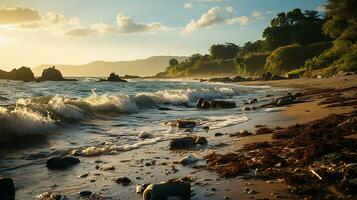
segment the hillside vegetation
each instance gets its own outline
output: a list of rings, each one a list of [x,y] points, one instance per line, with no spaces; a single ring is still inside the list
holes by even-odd
[[[169,65],[164,72],[157,74],[158,77],[184,77],[204,75],[226,75],[257,76],[267,71],[278,75],[297,74],[309,76],[315,71],[323,75],[332,75],[343,72],[357,72],[357,16],[355,12],[357,5],[356,0],[329,0],[326,6],[326,13],[322,15],[317,11],[311,10],[302,11],[298,8],[287,12],[278,13],[271,21],[269,26],[265,28],[262,34],[264,40],[258,40],[254,42],[250,41],[241,46],[232,43],[218,44],[212,45],[209,50],[209,54],[203,55],[199,54],[195,54],[180,62],[174,59],[170,60]]]

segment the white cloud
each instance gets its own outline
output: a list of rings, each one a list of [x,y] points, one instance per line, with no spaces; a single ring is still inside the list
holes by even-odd
[[[116,19],[118,27],[117,26],[118,32],[126,33],[141,32],[151,32],[167,30],[168,28],[165,26],[160,22],[155,22],[144,24],[146,23],[135,23],[132,19],[132,18],[123,14],[119,14]]]
[[[266,18],[265,17],[263,13],[258,11],[253,11],[251,16],[254,18],[262,20]]]
[[[116,25],[109,25],[104,23],[100,23],[92,24],[85,28],[76,28],[65,32],[64,34],[68,36],[81,37],[85,37],[93,35],[101,36],[107,33],[124,33],[147,32],[152,32],[165,31],[170,29],[159,22],[145,23],[135,23],[132,18],[123,14],[118,14],[116,18]]]
[[[195,6],[191,3],[186,3],[182,6],[187,9],[191,9]]]
[[[48,22],[52,23],[53,24],[64,24],[75,25],[80,24],[80,19],[76,17],[68,18],[67,18],[62,14],[57,12],[49,11],[51,12],[47,12],[47,18]]]
[[[224,17],[220,16],[221,14],[221,10],[219,7],[216,7],[212,8],[205,13],[197,20],[191,20],[186,26],[183,30],[183,32],[191,32],[196,30],[197,29],[201,28],[210,27],[223,21],[224,21]]]
[[[0,25],[19,24],[27,23],[32,22],[41,21],[41,17],[38,11],[28,8],[23,8],[19,6],[18,7],[12,8],[0,8]]]
[[[227,8],[225,9],[227,13],[229,13],[234,14],[235,12],[234,8],[230,6],[227,6],[229,7],[225,7]]]
[[[263,19],[264,15],[260,12],[256,11],[252,13],[252,17],[248,16],[236,16],[234,8],[229,6],[224,9],[222,9],[218,7],[214,7],[207,11],[206,13],[202,14],[200,18],[196,20],[191,20],[182,31],[183,33],[187,33],[192,32],[199,29],[211,27],[218,24],[232,25],[239,24],[240,26],[244,26],[250,24],[248,23],[254,22],[253,18],[259,19]]]
[[[249,17],[245,16],[241,16],[237,17],[234,17],[226,20],[227,25],[230,25],[239,24],[243,26],[248,24],[252,21],[251,20]]]

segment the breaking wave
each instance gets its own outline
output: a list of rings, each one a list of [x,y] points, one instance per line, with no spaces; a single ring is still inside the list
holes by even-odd
[[[108,93],[101,95],[96,94],[94,90],[90,96],[83,98],[73,98],[66,96],[45,96],[34,98],[26,98],[18,99],[14,105],[4,107],[0,107],[0,133],[19,135],[41,135],[57,128],[63,123],[72,123],[84,120],[90,117],[94,117],[98,115],[132,113],[137,113],[142,108],[147,105],[168,104],[176,105],[195,101],[199,98],[211,99],[220,98],[227,98],[238,94],[238,89],[224,87],[222,88],[216,87],[212,88],[171,90],[162,90],[151,93],[139,93],[131,97],[124,95],[113,95]]]

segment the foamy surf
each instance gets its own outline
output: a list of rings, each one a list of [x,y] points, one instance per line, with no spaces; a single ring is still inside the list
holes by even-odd
[[[99,95],[93,90],[91,95],[83,98],[57,95],[51,96],[44,96],[33,98],[21,98],[16,101],[15,105],[1,108],[0,119],[0,133],[19,135],[25,135],[44,134],[58,128],[67,123],[74,123],[98,116],[102,116],[114,114],[121,114],[142,112],[148,106],[156,106],[160,107],[160,104],[170,104],[174,106],[178,106],[185,103],[194,103],[198,98],[213,99],[222,99],[234,96],[239,94],[239,89],[234,87],[210,87],[206,88],[197,88],[173,89],[159,90],[155,92],[139,92],[135,95],[130,96],[106,93]],[[217,122],[214,126],[220,126]]]
[[[121,145],[111,144],[106,144],[102,146],[98,146],[82,147],[78,149],[72,150],[71,155],[80,156],[84,156],[89,157],[93,156],[108,155],[116,154],[120,152],[134,150],[132,149],[137,149],[143,146],[155,144],[163,140],[162,139],[161,137],[156,137],[158,138],[148,139],[143,141],[139,141],[132,144]]]

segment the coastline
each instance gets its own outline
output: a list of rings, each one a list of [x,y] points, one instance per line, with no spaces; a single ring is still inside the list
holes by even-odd
[[[226,197],[232,199],[272,198],[272,193],[281,195],[285,199],[299,199],[299,196],[289,193],[287,185],[280,182],[268,183],[264,180],[256,179],[225,178],[219,177],[216,173],[200,167],[189,167],[174,163],[187,155],[194,154],[200,158],[212,152],[216,152],[222,154],[237,151],[248,143],[271,140],[271,134],[253,135],[245,137],[230,137],[230,134],[245,130],[255,132],[255,125],[267,125],[270,129],[277,126],[285,127],[299,123],[303,123],[322,118],[332,114],[347,113],[357,108],[352,106],[335,106],[326,108],[326,105],[318,105],[325,99],[333,94],[355,92],[356,75],[349,77],[338,77],[325,80],[306,80],[320,84],[305,85],[296,83],[302,80],[278,81],[262,81],[253,83],[247,82],[241,85],[254,86],[269,85],[273,87],[286,88],[295,88],[290,91],[300,91],[304,93],[305,102],[285,106],[274,112],[259,112],[246,122],[221,129],[195,133],[198,136],[203,136],[207,138],[209,145],[200,149],[173,151],[167,149],[169,141],[163,141],[153,145],[146,145],[141,148],[112,155],[106,155],[91,157],[81,157],[81,166],[55,174],[45,171],[41,168],[32,169],[33,175],[25,171],[21,172],[28,180],[24,180],[28,186],[34,176],[50,177],[53,181],[45,180],[31,186],[16,194],[19,199],[31,196],[35,196],[48,190],[49,183],[53,183],[54,179],[63,181],[50,186],[54,192],[65,195],[72,199],[78,198],[77,194],[81,191],[88,190],[96,194],[102,194],[109,197],[124,199],[142,199],[141,194],[135,194],[135,188],[137,184],[152,183],[157,183],[171,179],[191,176],[194,180],[191,185],[195,195],[191,199],[222,199]],[[129,177],[133,182],[127,187],[118,185],[112,180],[118,177]],[[244,193],[245,188],[254,189],[258,194]],[[222,137],[215,137],[216,132],[224,133]],[[115,170],[102,170],[113,166]],[[154,164],[147,164],[153,161],[157,162]],[[87,174],[84,178],[80,177]]]

